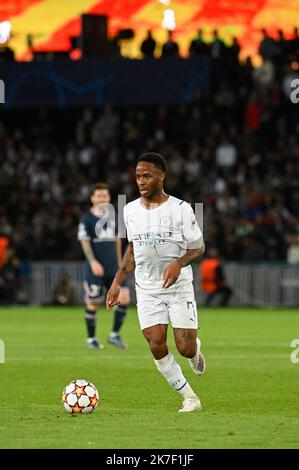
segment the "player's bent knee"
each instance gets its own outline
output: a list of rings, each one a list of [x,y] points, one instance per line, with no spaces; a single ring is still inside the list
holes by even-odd
[[[162,344],[156,344],[150,343],[150,347],[152,354],[153,355],[155,359],[161,359],[166,356],[167,356],[168,352],[168,349],[166,344],[160,345]]]
[[[153,339],[152,338],[149,342],[149,345],[152,353],[155,358],[158,359],[162,358],[166,356],[168,352],[168,349],[166,343],[164,342],[157,341]]]
[[[196,352],[196,343],[193,344],[193,342],[180,342],[176,344],[178,352],[184,357],[189,358],[191,358],[195,356]]]

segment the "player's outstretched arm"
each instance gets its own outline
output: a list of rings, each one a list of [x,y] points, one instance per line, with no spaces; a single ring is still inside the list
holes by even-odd
[[[107,310],[119,303],[118,300],[121,285],[130,273],[134,271],[135,267],[135,262],[134,257],[133,246],[130,242],[129,244],[123,258],[121,265],[116,274],[113,281],[111,286],[107,294],[106,300],[106,304]]]
[[[164,282],[163,284],[163,288],[167,288],[174,284],[177,280],[183,267],[187,266],[201,257],[205,250],[205,245],[202,240],[200,247],[195,249],[188,249],[184,255],[166,267],[163,274],[163,278]]]

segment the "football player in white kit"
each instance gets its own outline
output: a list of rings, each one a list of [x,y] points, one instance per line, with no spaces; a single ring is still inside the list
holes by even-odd
[[[127,204],[124,209],[124,216],[129,244],[120,269],[115,276],[107,296],[107,308],[117,305],[121,285],[130,272],[135,271],[135,282],[139,322],[144,336],[148,342],[158,369],[172,387],[180,393],[184,399],[180,413],[201,410],[200,400],[185,378],[181,368],[169,350],[167,344],[167,329],[169,321],[172,325],[177,349],[181,355],[187,358],[192,369],[197,375],[203,374],[205,367],[205,361],[200,349],[201,343],[197,335],[198,328],[196,303],[194,295],[191,263],[198,259],[204,252],[203,236],[191,207],[188,203],[165,193],[163,187],[167,166],[164,157],[156,153],[146,153],[139,158],[136,169],[136,178],[141,197]]]

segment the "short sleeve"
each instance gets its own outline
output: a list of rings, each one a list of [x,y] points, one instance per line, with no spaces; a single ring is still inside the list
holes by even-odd
[[[132,234],[130,230],[130,226],[129,219],[128,215],[127,206],[124,206],[123,212],[125,227],[126,225],[127,234],[127,238],[130,243],[132,240]]]
[[[78,237],[77,235],[78,240],[90,240],[92,236],[90,226],[87,221],[86,219],[87,218],[83,216],[80,220],[78,228]]]
[[[202,244],[203,240],[203,235],[200,228],[198,224],[193,210],[191,206],[186,202],[182,206],[182,216],[183,222],[182,227],[183,233],[183,237],[187,244],[187,249],[195,249],[199,248]]]

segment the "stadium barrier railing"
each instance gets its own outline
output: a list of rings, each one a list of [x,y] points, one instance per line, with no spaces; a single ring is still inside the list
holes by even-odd
[[[229,305],[238,306],[282,307],[294,307],[299,305],[299,265],[289,265],[285,263],[260,263],[250,264],[229,262],[224,265],[227,282],[234,292]],[[83,304],[83,262],[46,262],[32,262],[32,275],[29,302],[36,305],[42,305],[54,303],[55,291],[59,286],[62,278],[67,275],[72,285],[74,304]],[[194,265],[194,283],[196,298],[200,306],[204,301],[204,296],[199,287],[198,267]],[[129,285],[131,289],[133,304],[135,301],[134,282],[133,275],[129,280]]]

